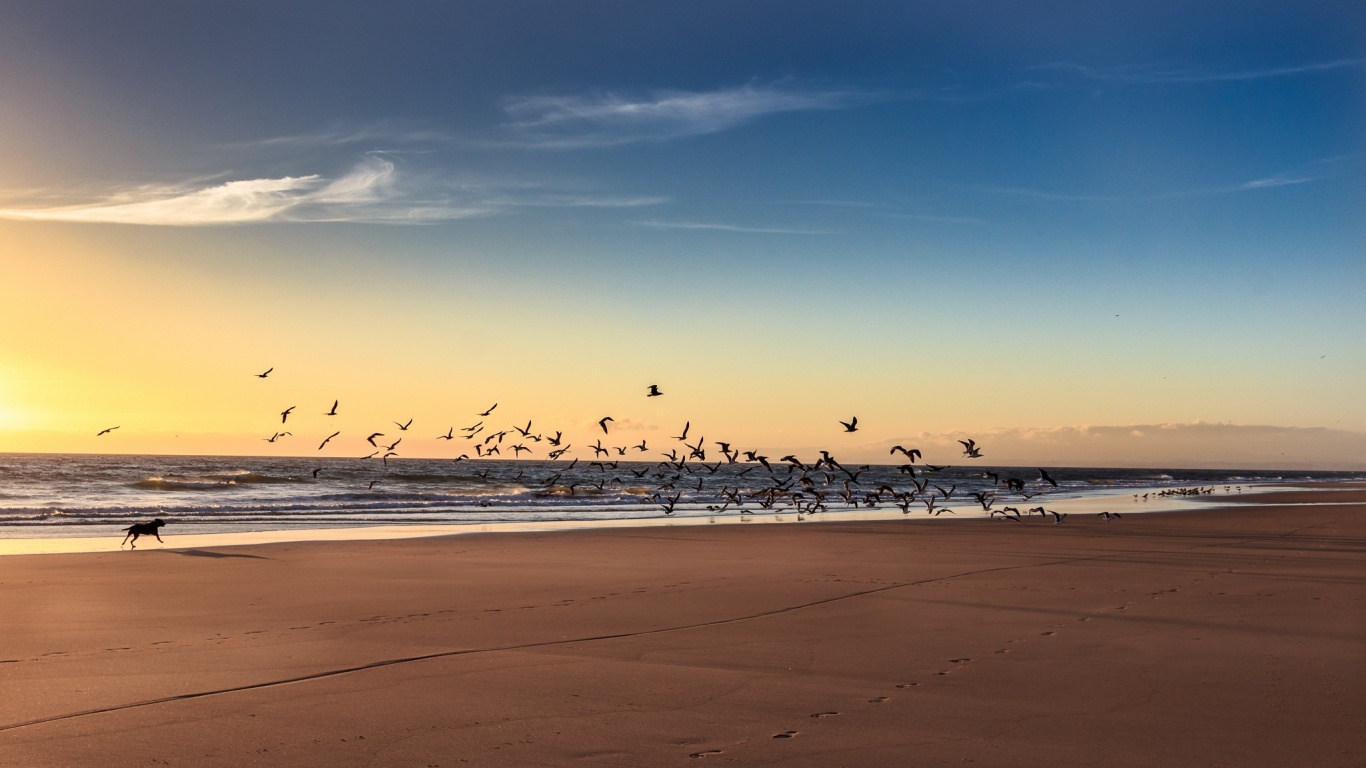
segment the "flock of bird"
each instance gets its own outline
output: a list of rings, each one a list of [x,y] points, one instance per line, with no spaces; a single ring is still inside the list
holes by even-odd
[[[691,421],[670,439],[682,444],[657,451],[659,461],[642,461],[651,450],[647,444],[603,445],[603,437],[612,438],[615,420],[610,414],[595,422],[603,435],[586,447],[593,454],[585,469],[597,471],[596,481],[570,482],[563,475],[580,464],[581,457],[574,457],[539,480],[527,480],[522,469],[514,479],[549,496],[608,491],[608,486],[641,496],[670,516],[677,510],[685,490],[714,502],[705,505],[709,513],[753,514],[759,511],[796,511],[798,519],[830,509],[833,504],[872,510],[889,504],[908,514],[922,506],[927,515],[953,514],[949,501],[970,497],[992,518],[1020,522],[1033,515],[1062,524],[1068,515],[1037,506],[1022,510],[1023,503],[1059,485],[1042,467],[1032,481],[988,471],[980,476],[993,482],[989,490],[960,492],[957,483],[934,482],[937,474],[951,468],[924,463],[920,449],[892,446],[888,455],[903,457],[904,463],[895,466],[899,483],[862,483],[861,478],[871,466],[846,467],[827,450],[808,463],[791,454],[774,459],[755,450],[740,450],[729,442],[696,437],[690,441]],[[497,428],[490,423],[498,402],[476,414],[473,425],[449,429],[432,439],[449,441],[464,440],[478,459],[534,457],[542,449],[548,462],[558,462],[573,450],[561,431],[533,431],[533,421]],[[379,459],[386,466],[413,427],[414,418],[392,422],[397,432],[373,431],[363,439],[373,450],[358,460]],[[279,411],[280,428],[262,440],[273,444],[293,434],[285,429],[297,405]],[[963,459],[981,459],[984,453],[974,439],[960,440]],[[859,419],[838,422],[845,434],[859,431]],[[644,393],[647,398],[664,396],[658,384],[650,384]],[[342,433],[336,430],[320,441],[319,452]],[[339,399],[323,415],[338,417]],[[272,367],[252,376],[265,380],[276,370]],[[1121,516],[1105,511],[1098,516],[1108,522]],[[472,458],[467,451],[452,459],[457,464]],[[98,431],[97,436],[108,435],[120,426]],[[487,481],[490,469],[473,474]],[[722,466],[740,465],[718,476]],[[366,488],[373,489],[382,480],[370,480]],[[324,468],[311,471],[315,481]]]

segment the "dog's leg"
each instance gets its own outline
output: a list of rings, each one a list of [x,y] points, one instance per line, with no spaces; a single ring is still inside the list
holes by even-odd
[[[134,533],[132,536],[132,540],[130,545],[130,549],[136,549],[136,542],[140,534]]]
[[[164,541],[160,539],[159,532],[154,532],[154,534],[157,539],[159,543],[163,543],[164,545]]]

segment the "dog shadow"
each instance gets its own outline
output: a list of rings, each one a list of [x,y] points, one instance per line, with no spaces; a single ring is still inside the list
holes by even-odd
[[[209,551],[198,549],[170,549],[161,551],[171,554],[186,556],[212,558],[217,559],[226,558],[271,559],[266,557],[257,555],[238,553],[228,553]]]

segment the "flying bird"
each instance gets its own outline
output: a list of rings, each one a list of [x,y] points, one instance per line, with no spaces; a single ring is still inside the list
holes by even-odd
[[[401,431],[406,431],[414,420],[411,417],[406,424],[402,424],[398,422],[393,422],[398,426]]]
[[[598,423],[606,435],[608,432],[607,422],[615,420],[611,416],[601,418]]]
[[[654,397],[661,396],[663,393],[658,389],[658,385],[652,384],[648,386],[648,390],[647,397]]]
[[[690,421],[685,423],[685,426],[680,436],[676,436],[675,439],[682,441],[686,441],[687,437],[690,427]]]
[[[329,441],[341,433],[338,431],[327,437],[319,446],[318,450],[322,450]]]
[[[857,424],[858,420],[856,416],[853,416],[849,422],[839,421],[840,424],[845,428],[845,432],[854,432],[858,430]]]
[[[273,434],[271,438],[264,438],[265,441],[272,443],[276,442],[280,437],[287,436],[291,436],[293,433],[287,432],[277,432]]]
[[[1059,486],[1057,483],[1044,469],[1040,468],[1038,471],[1040,475],[1040,480],[1048,483],[1055,488]]]
[[[374,447],[379,447],[375,442],[374,438],[379,437],[384,435],[384,433],[374,433],[369,436],[365,439]]]
[[[963,456],[970,458],[981,458],[982,456],[980,450],[976,445],[973,439],[959,441],[964,447],[964,451]]]
[[[437,436],[435,439],[453,440],[453,427],[451,427],[446,435]]]
[[[281,412],[282,419],[282,423],[285,423],[287,419],[290,414],[297,406],[292,406]]]
[[[489,416],[498,405],[498,403],[495,403],[484,412],[477,415],[481,417],[485,417]]]
[[[268,377],[269,374],[273,371],[273,367],[272,367],[262,373],[253,375],[256,377],[264,379]]]
[[[109,428],[105,429],[97,433],[97,436],[102,436],[120,428],[119,426]]]

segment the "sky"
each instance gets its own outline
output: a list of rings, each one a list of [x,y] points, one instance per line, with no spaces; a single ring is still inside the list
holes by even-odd
[[[774,452],[830,450],[843,460],[883,461],[890,444],[923,445],[927,459],[949,464],[971,437],[996,464],[1366,468],[1366,18],[1355,3],[635,2],[7,2],[0,16],[0,451],[364,456],[364,435],[413,418],[406,456],[453,456],[469,447],[434,439],[498,402],[498,428],[529,421],[589,445],[603,415],[615,418],[614,440],[666,440],[688,421],[709,438]],[[290,436],[266,443],[291,405]]]

